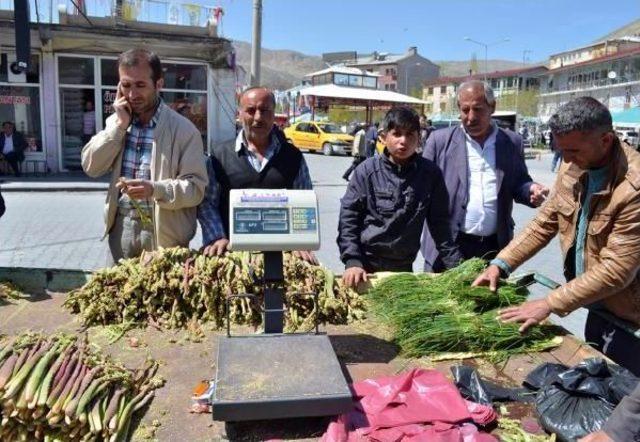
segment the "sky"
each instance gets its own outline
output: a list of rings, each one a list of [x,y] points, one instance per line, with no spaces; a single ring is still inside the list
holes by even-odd
[[[640,0],[362,0],[263,0],[263,21],[262,46],[271,49],[289,49],[312,55],[320,55],[324,52],[355,50],[366,53],[376,50],[380,52],[403,53],[410,46],[417,46],[420,54],[432,60],[468,60],[474,51],[480,61],[484,58],[484,47],[465,41],[464,36],[488,44],[506,39],[510,41],[488,46],[488,58],[522,61],[524,51],[529,62],[544,61],[552,54],[584,45],[640,17]],[[226,38],[251,42],[253,0],[213,0],[200,3],[209,6],[220,6],[224,8],[222,31]]]

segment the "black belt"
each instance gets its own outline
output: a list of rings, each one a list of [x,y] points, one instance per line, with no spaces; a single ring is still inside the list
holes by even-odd
[[[487,242],[497,242],[497,234],[486,236],[479,236],[465,233],[461,231],[457,233],[459,238],[468,242],[477,243],[479,244]]]

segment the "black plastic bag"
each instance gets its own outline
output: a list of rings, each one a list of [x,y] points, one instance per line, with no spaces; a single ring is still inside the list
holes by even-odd
[[[572,441],[593,432],[601,429],[615,407],[623,397],[631,393],[638,383],[639,379],[626,369],[597,358],[590,358],[583,361],[570,369],[562,371],[560,364],[542,364],[527,377],[525,385],[541,387],[536,397],[535,406],[540,418],[540,422],[547,431],[556,433],[560,441]]]
[[[452,372],[455,384],[464,398],[486,405],[490,405],[494,402],[515,401],[533,401],[534,397],[527,389],[521,388],[508,388],[500,386],[490,381],[484,380],[481,378],[476,369],[463,365],[450,367]]]

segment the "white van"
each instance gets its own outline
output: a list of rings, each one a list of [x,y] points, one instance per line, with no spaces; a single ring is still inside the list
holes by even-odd
[[[639,136],[638,132],[634,130],[616,130],[616,133],[621,141],[623,141],[635,148],[638,149]]]

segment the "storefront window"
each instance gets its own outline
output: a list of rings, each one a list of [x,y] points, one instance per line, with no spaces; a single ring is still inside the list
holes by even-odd
[[[113,59],[101,59],[101,77],[103,86],[116,86],[119,81],[117,65],[117,60]]]
[[[171,63],[163,63],[164,88],[169,89],[180,89],[203,90],[207,90],[207,71],[206,66],[200,65],[195,65]]]
[[[207,134],[207,105],[206,94],[202,93],[188,93],[168,92],[162,91],[161,95],[166,104],[173,109],[190,120],[201,133],[203,140],[203,145],[206,146]]]
[[[349,86],[361,87],[362,85],[362,76],[349,75]]]
[[[94,85],[94,62],[93,58],[69,57],[60,57],[58,61],[59,77],[59,81],[61,84],[82,85]]]
[[[80,154],[83,147],[95,133],[105,127],[107,118],[112,115],[118,81],[117,60],[110,57],[90,57],[58,56],[58,70],[61,122],[61,153],[63,169],[76,170],[81,169]],[[172,63],[163,62],[163,72],[165,83],[161,95],[168,105],[192,121],[202,135],[205,147],[207,138],[207,65]],[[97,60],[99,64],[99,75],[93,70]]]
[[[16,130],[22,133],[27,144],[25,152],[43,152],[41,133],[40,107],[39,98],[39,87],[35,86],[12,86],[2,85],[0,88],[0,122],[10,121],[14,122]]]
[[[96,132],[94,98],[94,88],[81,89],[75,88],[61,88],[60,93],[62,133],[62,154],[63,164],[66,169],[73,170],[81,170],[80,155],[82,148]]]
[[[363,79],[364,85],[364,87],[370,88],[374,88],[375,89],[377,85],[376,82],[376,78],[374,77],[366,77],[366,75]]]
[[[348,85],[349,77],[347,76],[349,75],[336,73],[335,75],[334,73],[334,83],[337,85]]]

